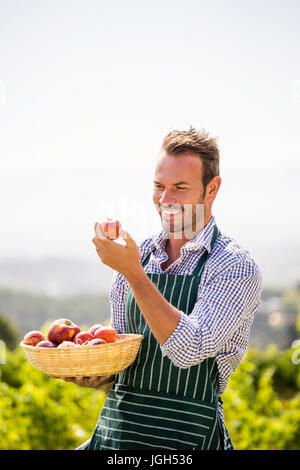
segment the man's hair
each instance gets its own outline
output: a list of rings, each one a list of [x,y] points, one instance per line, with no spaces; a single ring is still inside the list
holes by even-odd
[[[204,196],[205,194],[207,185],[212,178],[219,175],[219,151],[217,143],[217,138],[210,137],[208,133],[204,130],[198,131],[190,125],[190,129],[186,131],[173,130],[165,137],[162,144],[161,151],[164,151],[169,154],[173,154],[175,156],[184,152],[190,151],[200,156],[202,163],[203,170],[202,181],[204,188]]]

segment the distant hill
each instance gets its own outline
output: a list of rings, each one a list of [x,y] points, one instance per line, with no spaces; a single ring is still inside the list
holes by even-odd
[[[20,333],[20,339],[30,330],[40,329],[48,322],[60,318],[69,318],[79,325],[91,326],[92,324],[110,322],[110,306],[108,293],[99,295],[91,294],[70,295],[62,297],[58,297],[41,294],[35,294],[25,291],[0,288],[0,313],[16,326]],[[262,305],[257,312],[252,325],[249,345],[261,349],[265,349],[269,343],[274,343],[283,349],[289,348],[293,340],[299,338],[296,329],[296,320],[299,309],[300,284],[293,289],[289,302],[285,301],[286,289],[265,289],[262,293]]]
[[[97,259],[92,261],[72,258],[51,257],[38,260],[0,258],[0,286],[39,294],[58,296],[85,294],[107,294],[110,288],[113,272],[113,270],[103,264]]]
[[[26,332],[33,330],[39,330],[43,325],[49,321],[61,318],[69,318],[79,325],[85,325],[90,326],[96,323],[103,323],[110,319],[110,305],[107,295],[82,295],[59,298],[42,295],[38,295],[25,292],[11,290],[2,288],[0,291],[0,312],[6,316],[11,322],[17,326],[20,331],[22,338]]]

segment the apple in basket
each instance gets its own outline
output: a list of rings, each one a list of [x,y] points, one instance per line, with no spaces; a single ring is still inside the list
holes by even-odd
[[[57,348],[58,349],[71,349],[79,347],[80,346],[76,344],[72,341],[64,341],[58,345]]]
[[[117,336],[116,330],[110,326],[105,326],[96,330],[95,334],[94,332],[94,337],[103,339],[108,343],[116,342]]]
[[[36,347],[53,348],[57,348],[57,344],[51,341],[47,340],[43,341],[42,341],[37,344]]]
[[[93,325],[93,326],[89,328],[88,332],[92,334],[94,336],[95,331],[100,328],[104,326],[101,324],[97,324]]]
[[[77,344],[82,345],[85,343],[90,341],[94,339],[94,336],[90,333],[87,331],[81,331],[74,337],[73,342]]]
[[[104,339],[100,338],[95,338],[88,343],[89,346],[94,345],[106,344],[106,341]]]
[[[44,341],[46,340],[45,336],[39,331],[34,330],[29,332],[24,336],[23,343],[27,345],[36,346],[39,342]]]
[[[74,337],[80,332],[80,328],[74,323],[68,319],[58,319],[51,324],[48,331],[48,340],[49,340],[57,344],[63,343],[61,342],[65,341],[73,341]]]

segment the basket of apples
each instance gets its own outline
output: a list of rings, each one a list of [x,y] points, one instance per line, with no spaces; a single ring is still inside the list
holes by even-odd
[[[117,334],[116,330],[110,326],[104,326],[100,324],[93,325],[88,331],[83,331],[69,319],[58,319],[51,324],[46,337],[39,331],[32,331],[26,334],[20,345],[24,350],[29,361],[39,370],[49,375],[65,377],[100,376],[112,375],[121,372],[134,362],[144,335],[136,334]]]

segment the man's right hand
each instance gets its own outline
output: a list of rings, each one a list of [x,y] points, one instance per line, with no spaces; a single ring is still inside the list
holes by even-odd
[[[67,382],[71,382],[76,384],[82,387],[95,388],[99,388],[107,384],[112,383],[115,379],[115,375],[107,376],[82,377],[65,377],[53,376],[51,375],[52,379],[53,378],[61,379]]]

